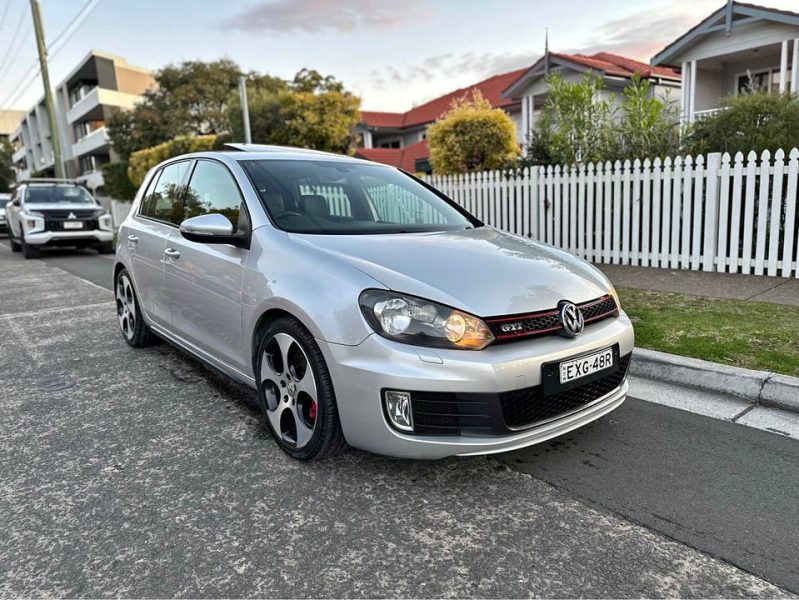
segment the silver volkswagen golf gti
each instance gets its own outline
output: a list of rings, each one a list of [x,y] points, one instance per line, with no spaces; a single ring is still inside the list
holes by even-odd
[[[627,393],[626,373],[633,348],[633,329],[611,284],[597,269],[563,251],[486,226],[426,183],[392,167],[332,154],[252,145],[233,151],[185,155],[162,163],[148,174],[120,231],[114,274],[118,319],[124,339],[135,348],[162,337],[256,391],[269,428],[281,449],[304,461],[329,456],[347,445],[398,457],[429,458],[507,451],[547,440],[593,421],[621,405]]]

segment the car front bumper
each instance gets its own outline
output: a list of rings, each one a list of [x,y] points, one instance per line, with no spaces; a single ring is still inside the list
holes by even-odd
[[[79,244],[94,244],[111,242],[113,239],[113,231],[98,229],[96,230],[54,231],[45,231],[25,234],[25,243],[32,246],[65,246]]]
[[[624,401],[628,387],[625,379],[615,388],[577,409],[519,430],[489,435],[419,435],[403,433],[389,425],[382,406],[382,391],[388,389],[412,392],[494,396],[516,390],[525,390],[541,385],[543,363],[562,360],[615,345],[623,358],[633,351],[634,337],[631,322],[624,312],[620,316],[587,327],[579,338],[571,339],[555,335],[489,347],[479,351],[429,349],[397,343],[374,334],[355,347],[319,341],[333,381],[343,432],[349,444],[360,449],[398,457],[432,459],[455,455],[487,454],[512,450],[542,442],[582,426],[612,411]]]

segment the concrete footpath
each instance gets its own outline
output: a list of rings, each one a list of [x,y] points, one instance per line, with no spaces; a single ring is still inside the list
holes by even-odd
[[[700,296],[741,300],[756,301],[799,306],[799,279],[778,277],[670,269],[653,268],[617,265],[596,264],[616,286],[686,294]]]

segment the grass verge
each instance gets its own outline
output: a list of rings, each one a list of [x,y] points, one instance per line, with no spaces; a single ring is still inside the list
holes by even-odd
[[[619,293],[622,306],[631,318],[635,326],[636,346],[735,366],[799,376],[799,307],[756,302],[702,297],[638,289],[620,288]]]

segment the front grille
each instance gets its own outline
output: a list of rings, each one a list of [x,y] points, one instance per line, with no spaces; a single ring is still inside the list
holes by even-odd
[[[48,231],[92,231],[99,228],[98,221],[97,219],[56,220],[47,218],[45,221],[45,229]],[[83,222],[83,227],[80,229],[65,229],[63,225],[66,222],[76,222],[78,221]]]
[[[562,329],[557,308],[530,314],[488,318],[484,319],[498,342],[525,339],[536,336],[556,333]],[[618,308],[614,299],[610,294],[597,299],[577,305],[578,309],[583,315],[586,324],[595,322],[618,315]]]
[[[510,428],[528,427],[578,409],[617,389],[623,382],[629,365],[631,353],[619,359],[619,369],[603,377],[566,391],[546,396],[542,392],[541,386],[532,387],[500,394],[500,402],[505,423]]]

